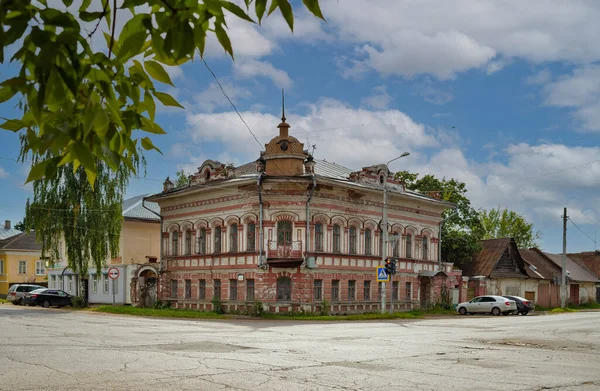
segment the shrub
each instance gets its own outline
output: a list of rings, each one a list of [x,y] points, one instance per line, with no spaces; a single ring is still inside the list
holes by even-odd
[[[222,305],[221,301],[219,297],[214,297],[212,300],[213,310],[215,313],[220,314],[224,314],[225,312]]]
[[[73,296],[71,300],[71,306],[74,308],[86,308],[87,306],[87,302],[83,297],[79,296]]]
[[[152,308],[157,309],[166,309],[171,308],[171,306],[169,302],[162,302],[161,300],[157,300],[154,304]]]
[[[252,305],[250,312],[249,310],[249,315],[257,317],[259,317],[263,315],[265,311],[264,310],[263,303],[259,300],[255,300]]]
[[[330,306],[328,302],[324,299],[323,300],[321,303],[320,310],[320,315],[325,316],[329,315],[330,311]]]

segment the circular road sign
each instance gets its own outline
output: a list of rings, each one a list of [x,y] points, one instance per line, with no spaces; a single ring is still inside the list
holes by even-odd
[[[118,268],[113,267],[108,270],[108,274],[109,278],[114,280],[118,278],[120,274],[120,272]]]

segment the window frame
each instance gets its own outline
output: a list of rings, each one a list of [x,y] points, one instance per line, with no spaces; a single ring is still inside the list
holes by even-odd
[[[315,250],[316,252],[320,252],[324,251],[323,240],[323,224],[321,223],[316,223],[315,226]]]
[[[4,271],[4,259],[1,259],[0,262],[0,275],[4,275],[5,274]]]
[[[198,248],[196,250],[197,254],[206,254],[207,252],[207,229],[203,227],[199,229],[199,234],[197,240],[198,244]]]
[[[238,225],[239,224],[236,223],[232,224],[228,227],[229,237],[229,252],[235,253],[238,252]]]
[[[191,236],[192,231],[191,230],[187,230],[185,234],[185,255],[191,255],[192,253],[192,234]]]
[[[174,256],[178,256],[179,254],[179,232],[174,230],[171,234],[171,255]]]
[[[35,275],[38,276],[42,276],[46,274],[45,262],[41,260],[36,260],[35,267]]]
[[[422,259],[425,260],[429,260],[428,257],[429,249],[428,240],[427,236],[423,236],[422,239]]]
[[[213,298],[217,298],[219,301],[221,298],[222,290],[221,279],[213,279]]]
[[[178,298],[178,280],[176,279],[170,279],[171,283],[170,290],[171,298]]]
[[[215,253],[221,253],[222,251],[222,226],[218,226],[214,228],[213,242],[214,246],[213,251]]]
[[[348,243],[349,241],[348,253],[353,255],[357,254],[357,241],[358,243],[357,236],[357,228],[353,226],[352,226],[350,227],[349,228],[349,238]]]
[[[253,279],[247,279],[246,282],[246,300],[249,301],[254,301],[255,299],[255,280]]]
[[[256,251],[256,224],[253,222],[249,222],[251,223],[248,223],[246,228],[247,230],[246,234],[247,244],[247,251]]]
[[[282,276],[277,278],[276,287],[276,302],[292,302],[292,279],[287,276]]]
[[[364,238],[364,255],[368,255],[368,256],[372,255],[372,231],[370,228],[366,228],[368,229],[365,229]]]
[[[370,301],[371,299],[371,281],[369,280],[364,280],[363,283],[363,300],[366,301]]]
[[[238,280],[236,279],[230,279],[229,282],[229,300],[232,301],[238,301]]]
[[[413,258],[412,251],[412,234],[407,234],[406,237],[405,241],[406,245],[406,252],[405,256],[407,259],[411,259]]]
[[[191,279],[185,279],[184,286],[184,298],[187,299],[191,299],[192,297],[192,293],[191,295],[192,289]]]
[[[340,280],[332,280],[331,289],[331,301],[339,301],[340,299],[339,288],[340,284]]]
[[[27,261],[25,260],[19,260],[18,263],[18,274],[27,274]]]
[[[348,280],[348,301],[356,301],[356,280]]]
[[[313,280],[313,293],[314,301],[322,301],[323,299],[323,280],[321,279],[317,279]]]
[[[97,275],[93,275],[92,282],[92,293],[97,294],[98,290],[98,284],[99,276]],[[54,278],[54,284],[53,288],[56,289],[57,289],[56,282]],[[55,275],[54,277],[56,277]]]
[[[335,253],[341,253],[341,228],[339,224],[335,224],[333,225],[332,234],[332,252]]]
[[[206,279],[199,279],[198,282],[198,299],[201,300],[205,300],[206,298]]]
[[[412,288],[412,282],[406,282],[405,284],[406,298],[407,300],[412,301],[412,293],[413,295]]]

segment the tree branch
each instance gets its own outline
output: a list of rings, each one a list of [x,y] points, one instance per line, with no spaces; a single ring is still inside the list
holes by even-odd
[[[88,39],[92,37],[95,32],[96,32],[98,28],[100,23],[107,13],[107,9],[109,1],[110,0],[106,0],[104,4],[102,15],[98,20],[98,21],[92,32],[88,33]]]
[[[110,59],[114,42],[115,30],[116,24],[117,4],[117,0],[113,0],[113,16],[112,20],[111,37],[109,48],[108,58]]]

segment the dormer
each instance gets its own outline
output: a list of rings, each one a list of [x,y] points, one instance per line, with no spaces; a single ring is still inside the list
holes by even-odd
[[[395,179],[393,173],[390,173],[385,164],[381,164],[365,167],[363,167],[361,171],[352,172],[349,176],[350,180],[357,183],[361,183],[379,186],[383,188],[384,185],[387,181],[387,188],[403,191],[405,190],[404,185],[401,181]]]
[[[230,178],[235,175],[235,169],[233,165],[226,165],[220,162],[211,160],[206,160],[198,169],[197,173],[191,176],[190,184],[193,185],[200,184],[204,184],[216,180],[222,180]]]

